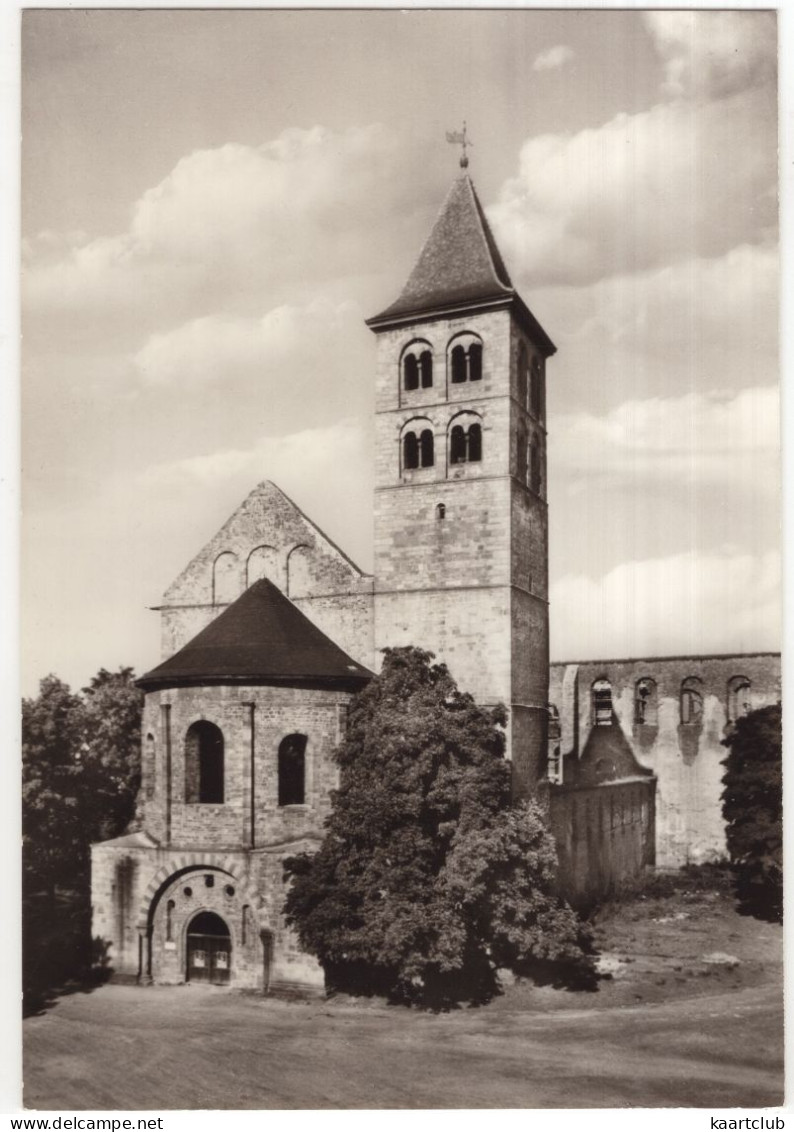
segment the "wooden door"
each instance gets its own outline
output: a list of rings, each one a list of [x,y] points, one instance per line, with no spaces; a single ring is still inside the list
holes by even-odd
[[[186,975],[188,983],[207,983],[215,985],[227,985],[231,979],[232,942],[227,926],[222,919],[213,913],[198,914],[188,927]]]

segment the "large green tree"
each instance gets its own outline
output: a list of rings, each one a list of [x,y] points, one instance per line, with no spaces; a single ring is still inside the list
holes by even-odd
[[[760,917],[775,920],[782,920],[783,877],[782,758],[781,706],[779,703],[752,712],[738,719],[723,743],[730,749],[724,764],[722,804],[728,851],[735,875],[739,900],[744,908]]]
[[[41,681],[38,697],[22,700],[22,797],[24,978],[27,1009],[35,1006],[47,988],[85,974],[91,963],[90,911],[90,844],[122,833],[132,817],[140,776],[140,722],[142,694],[135,686],[133,669],[123,668],[113,674],[103,668],[78,695],[52,674]]]
[[[134,669],[122,666],[116,673],[102,668],[83,691],[82,739],[80,759],[83,770],[82,792],[84,821],[91,841],[101,841],[117,835],[125,829],[133,817],[141,774],[141,720],[143,693],[135,684]]]
[[[52,675],[42,679],[38,698],[22,700],[22,752],[23,866],[26,891],[43,890],[53,901],[57,885],[73,883],[76,871],[84,867],[85,857],[82,828],[79,781],[81,773],[79,755],[82,733],[83,702],[61,680]]]
[[[486,998],[495,991],[499,967],[522,972],[539,962],[587,970],[581,926],[572,910],[554,893],[555,848],[536,804],[510,805],[510,765],[504,760],[504,708],[487,711],[458,689],[445,666],[432,663],[432,654],[413,648],[386,650],[382,672],[351,703],[346,737],[337,753],[341,779],[320,851],[292,858],[284,864],[292,882],[284,909],[304,948],[319,957],[331,987],[385,993],[395,998],[437,1004]]]

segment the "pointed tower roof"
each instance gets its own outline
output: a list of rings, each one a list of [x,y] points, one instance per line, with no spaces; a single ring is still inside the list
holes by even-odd
[[[513,306],[518,316],[525,321],[538,344],[549,353],[556,351],[554,345],[534,318],[515,290],[470,177],[465,173],[455,180],[443,204],[432,230],[398,299],[379,314],[367,320],[367,325],[378,330],[433,314],[449,314],[453,311]]]
[[[177,686],[231,683],[278,684],[343,687],[355,690],[374,675],[350,657],[318,628],[269,580],[263,579],[254,584],[173,656],[140,678],[137,684],[147,690]]]

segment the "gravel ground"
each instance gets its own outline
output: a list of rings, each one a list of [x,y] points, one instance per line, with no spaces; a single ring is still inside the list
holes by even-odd
[[[385,1005],[382,1001],[338,999],[289,1002],[246,995],[219,988],[106,986],[92,992],[66,995],[24,1025],[25,1105],[34,1109],[179,1109],[665,1107],[759,1107],[783,1103],[782,930],[737,914],[726,891],[690,891],[685,888],[605,908],[595,922],[603,979],[597,992],[570,992],[518,983],[486,1007],[432,1015]]]

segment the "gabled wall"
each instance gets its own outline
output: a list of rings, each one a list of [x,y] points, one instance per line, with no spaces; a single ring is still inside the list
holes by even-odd
[[[256,487],[215,536],[202,549],[166,591],[161,604],[163,659],[171,656],[217,616],[252,583],[264,575],[279,587],[311,620],[352,657],[368,668],[372,663],[372,578],[366,575],[329,540],[278,487],[267,481]]]

